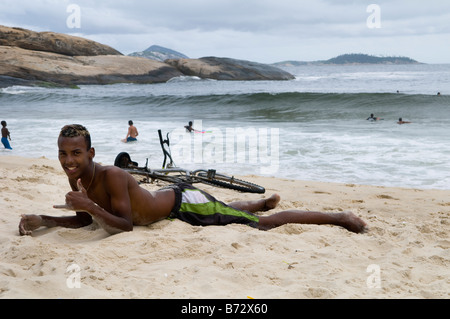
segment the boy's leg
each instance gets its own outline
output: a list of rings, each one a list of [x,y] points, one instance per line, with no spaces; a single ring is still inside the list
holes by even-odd
[[[11,150],[12,150],[12,149],[7,138],[2,138],[1,141],[5,148]]]
[[[275,194],[270,197],[266,199],[263,199],[251,201],[241,201],[233,202],[229,204],[228,205],[236,209],[246,211],[252,213],[254,213],[260,211],[267,211],[272,209],[276,207],[280,201],[280,196],[277,194]]]
[[[329,213],[305,211],[293,210],[285,211],[268,216],[261,216],[259,222],[259,228],[262,230],[269,230],[289,223],[298,224],[329,224],[343,227],[350,231],[357,233],[363,233],[366,229],[366,223],[361,219],[352,213],[351,212]]]

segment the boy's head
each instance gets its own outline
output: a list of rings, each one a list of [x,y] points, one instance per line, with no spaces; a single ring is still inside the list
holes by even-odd
[[[58,140],[58,147],[59,149],[58,158],[62,167],[69,178],[75,180],[82,177],[85,174],[92,168],[92,163],[95,156],[95,150],[91,146],[91,140],[89,131],[84,126],[77,124],[70,124],[72,125],[67,125],[62,128]]]
[[[89,131],[83,126],[78,124],[70,124],[72,125],[67,125],[62,128],[59,137],[83,137],[86,143],[87,149],[88,151],[91,147],[91,139]]]
[[[130,126],[133,125],[133,121],[131,120],[130,119],[128,123]]]
[[[7,125],[6,121],[1,121],[1,125],[4,127],[8,126]]]

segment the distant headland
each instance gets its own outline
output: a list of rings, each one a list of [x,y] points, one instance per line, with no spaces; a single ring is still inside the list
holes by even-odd
[[[371,55],[363,54],[344,54],[327,60],[323,60],[307,62],[301,61],[285,61],[281,62],[273,63],[273,65],[278,66],[292,66],[315,65],[353,65],[376,64],[394,65],[407,64],[423,64],[419,62],[408,57],[394,57],[396,56],[380,57]]]
[[[189,57],[181,53],[174,50],[157,45],[153,45],[143,51],[131,53],[127,56],[142,57],[158,61],[163,62],[168,59],[189,59]]]

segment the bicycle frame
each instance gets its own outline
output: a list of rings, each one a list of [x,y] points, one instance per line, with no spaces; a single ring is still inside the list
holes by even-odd
[[[115,161],[114,165],[132,174],[145,177],[141,182],[148,183],[152,183],[156,180],[160,180],[172,183],[203,183],[215,186],[227,188],[244,192],[261,193],[265,192],[264,187],[242,180],[234,178],[235,177],[217,173],[215,169],[200,169],[192,171],[185,169],[176,166],[171,156],[169,134],[168,132],[164,140],[160,129],[158,130],[159,139],[164,156],[163,164],[161,169],[150,169],[148,166],[148,157],[144,167],[139,167],[137,163],[132,161],[128,153],[124,152],[118,154]],[[165,146],[167,144],[168,151]]]

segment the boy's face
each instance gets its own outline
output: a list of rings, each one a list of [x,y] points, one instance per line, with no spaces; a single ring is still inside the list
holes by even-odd
[[[85,139],[81,136],[75,137],[58,137],[58,147],[59,149],[58,158],[63,169],[68,177],[75,180],[81,177],[87,169],[91,167],[93,159],[95,155],[95,151],[93,148],[87,149],[87,145]]]

